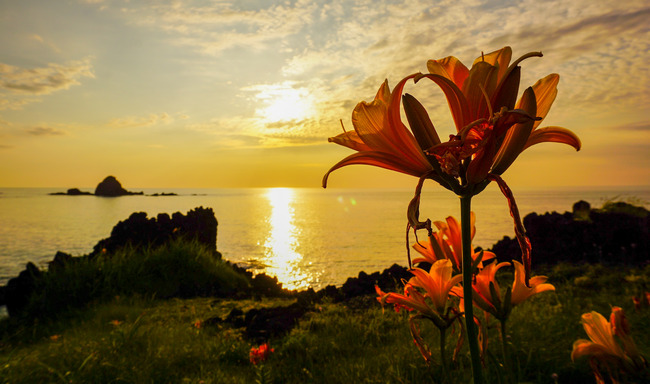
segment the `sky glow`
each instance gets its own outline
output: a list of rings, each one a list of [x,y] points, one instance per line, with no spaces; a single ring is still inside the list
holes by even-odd
[[[559,94],[543,126],[559,125],[577,132],[584,146],[580,153],[562,144],[541,144],[525,151],[503,176],[513,186],[649,185],[650,175],[650,85],[649,80],[650,6],[646,0],[614,1],[594,0],[505,1],[453,0],[272,1],[0,0],[0,187],[93,187],[108,174],[115,175],[127,188],[148,187],[319,187],[324,172],[352,151],[326,141],[341,131],[340,119],[347,129],[353,129],[350,116],[358,101],[370,101],[385,78],[392,87],[406,75],[426,70],[426,61],[453,55],[469,66],[478,55],[511,45],[514,59],[530,51],[542,51],[545,57],[523,61],[520,91],[550,73],[560,73]],[[329,187],[415,187],[415,179],[366,166],[342,168],[331,175]],[[408,84],[405,90],[422,100],[442,138],[452,133],[453,126],[444,96],[432,83]]]

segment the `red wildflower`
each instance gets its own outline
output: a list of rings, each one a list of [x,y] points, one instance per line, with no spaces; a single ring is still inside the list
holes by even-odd
[[[274,352],[274,349],[269,347],[267,343],[264,343],[257,348],[253,347],[251,348],[249,356],[250,362],[255,365],[263,362],[267,360],[270,354]]]

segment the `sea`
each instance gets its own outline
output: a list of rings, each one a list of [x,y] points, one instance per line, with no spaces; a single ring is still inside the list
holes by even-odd
[[[187,212],[196,207],[212,208],[218,221],[217,248],[226,260],[249,268],[255,273],[264,272],[278,278],[285,288],[302,290],[311,287],[317,290],[331,284],[339,286],[362,271],[369,273],[383,270],[394,264],[407,265],[406,240],[407,206],[413,195],[413,189],[333,189],[307,188],[211,189],[145,189],[129,188],[145,194],[111,198],[88,196],[49,195],[67,188],[0,188],[0,285],[4,285],[31,261],[43,269],[58,251],[79,255],[88,254],[99,240],[109,237],[112,227],[135,212],[146,212],[151,218],[161,213]],[[531,212],[571,211],[574,202],[584,200],[598,208],[608,201],[627,201],[648,207],[650,199],[650,186],[642,187],[594,187],[542,189],[513,188],[522,217]],[[472,245],[489,248],[505,236],[514,237],[514,228],[506,200],[496,187],[490,186],[472,200],[477,230]],[[421,199],[420,219],[443,220],[450,215],[460,217],[459,199],[446,189],[425,186]],[[150,196],[155,193],[175,193],[175,196]],[[410,242],[416,241],[411,233]]]

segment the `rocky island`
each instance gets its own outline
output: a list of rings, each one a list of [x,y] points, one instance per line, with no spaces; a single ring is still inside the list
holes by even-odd
[[[136,192],[129,191],[122,187],[121,183],[113,176],[107,176],[104,180],[99,183],[95,189],[94,193],[83,191],[77,188],[73,188],[69,189],[65,192],[58,192],[50,193],[50,195],[63,195],[68,196],[91,195],[103,197],[112,197],[132,195],[144,195],[144,191]],[[176,196],[176,193],[155,193],[149,196]]]
[[[143,195],[143,192],[134,192],[128,191],[122,187],[121,183],[113,176],[107,176],[103,181],[98,184],[95,190],[95,195],[97,196],[112,197],[128,195]]]
[[[58,192],[50,193],[50,195],[67,195],[71,196],[88,195],[93,195],[93,193],[85,191],[82,191],[77,188],[73,188],[69,189],[65,192]]]

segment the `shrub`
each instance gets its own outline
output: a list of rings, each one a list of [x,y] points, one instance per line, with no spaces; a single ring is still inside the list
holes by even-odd
[[[126,247],[114,253],[91,258],[82,258],[66,264],[64,268],[59,268],[46,272],[36,283],[36,288],[22,314],[28,317],[38,317],[49,316],[71,308],[78,308],[95,301],[105,301],[116,296],[127,295],[138,295],[158,298],[208,296],[234,296],[248,291],[249,284],[245,276],[234,271],[230,265],[196,241],[175,240],[157,248],[132,248]]]

